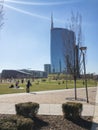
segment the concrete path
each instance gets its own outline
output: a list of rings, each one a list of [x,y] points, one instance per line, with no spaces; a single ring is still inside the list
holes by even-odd
[[[62,111],[62,104],[40,104],[39,113],[37,114],[46,115],[62,115],[63,114]],[[16,114],[15,107],[15,103],[9,103],[11,104],[7,103],[0,103],[0,114]],[[93,116],[94,114],[94,106],[92,105],[88,105],[84,104],[83,106],[83,110],[82,115],[85,116]]]
[[[98,85],[97,87],[96,100],[95,108],[94,112],[93,121],[92,129],[90,130],[98,130]]]
[[[72,89],[63,89],[65,90],[60,90],[46,91],[36,92],[26,93],[10,94],[0,95],[0,113],[3,114],[15,114],[15,104],[22,102],[29,102],[27,101],[38,102],[40,104],[39,113],[37,114],[48,115],[62,115],[62,103],[69,101],[73,101],[74,99],[74,90]],[[93,116],[94,114],[94,97],[96,93],[96,87],[94,88],[89,88],[89,98],[91,102],[88,104],[86,103],[85,96],[85,89],[83,88],[77,89],[78,97],[77,102],[82,102],[83,104],[83,110],[82,115],[85,116]]]

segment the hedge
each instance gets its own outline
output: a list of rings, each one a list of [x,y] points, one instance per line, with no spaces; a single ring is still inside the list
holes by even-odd
[[[20,103],[15,105],[16,113],[18,115],[23,115],[21,116],[32,118],[30,117],[35,117],[38,112],[39,108],[39,104],[37,103],[31,102],[27,102],[25,103]]]
[[[83,106],[82,107],[82,103],[70,102],[66,102],[68,103],[63,103],[62,105],[62,109],[64,116],[64,117],[73,119],[77,120],[81,115]]]

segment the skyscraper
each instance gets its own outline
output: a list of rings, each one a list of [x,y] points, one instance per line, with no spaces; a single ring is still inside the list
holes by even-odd
[[[50,46],[51,50],[51,72],[54,73],[61,73],[63,72],[70,73],[70,67],[72,68],[74,65],[74,49],[75,39],[75,35],[73,31],[63,28],[58,28],[54,27],[53,21],[53,17],[51,15],[51,48]]]
[[[48,74],[52,73],[51,72],[51,64],[44,64],[44,71]]]

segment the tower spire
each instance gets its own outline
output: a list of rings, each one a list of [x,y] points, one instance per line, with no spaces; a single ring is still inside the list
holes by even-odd
[[[51,12],[51,29],[53,29],[53,14]]]

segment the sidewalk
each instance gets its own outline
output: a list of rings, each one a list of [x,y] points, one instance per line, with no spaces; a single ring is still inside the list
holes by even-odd
[[[62,103],[66,102],[70,100],[71,102],[74,98],[74,90],[72,89],[65,89],[63,90],[58,90],[46,91],[36,92],[26,93],[10,94],[0,95],[0,113],[3,114],[13,114],[17,113],[15,111],[15,104],[22,102],[29,102],[27,101],[38,102],[40,104],[39,113],[37,114],[48,115],[60,115],[64,114],[62,112]],[[79,100],[82,99],[84,100],[85,98],[85,90],[84,88],[79,88],[81,89],[77,89],[77,91],[79,102],[81,101],[83,104],[83,110],[82,115],[85,116],[93,116],[94,114],[94,110],[95,106],[93,102],[93,104],[87,104],[86,101]],[[95,95],[96,91],[96,88],[89,88],[89,97],[90,95],[89,99],[92,100]],[[97,114],[98,116],[98,113]]]
[[[92,129],[90,130],[98,130],[98,85],[97,87],[96,100],[95,109],[93,119]]]
[[[45,115],[62,115],[63,114],[62,111],[62,104],[40,104],[40,106],[38,114]],[[0,114],[16,114],[15,107],[15,103],[0,103]],[[94,112],[94,107],[95,106],[91,105],[84,104],[83,106],[83,110],[82,115],[85,116],[93,116]]]

